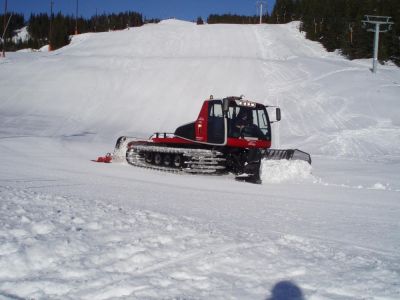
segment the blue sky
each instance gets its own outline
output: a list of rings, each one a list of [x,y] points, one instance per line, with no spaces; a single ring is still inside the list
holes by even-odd
[[[158,18],[162,19],[174,17],[179,19],[190,20],[194,20],[199,16],[205,18],[212,13],[233,13],[247,15],[252,15],[256,14],[256,4],[257,0],[79,0],[79,15],[86,17],[90,17],[96,13],[96,7],[99,14],[105,12],[119,12],[128,10],[137,11],[143,14],[144,17],[151,18]],[[16,12],[23,13],[28,17],[30,13],[49,12],[50,8],[50,0],[8,0],[8,10]],[[76,0],[53,0],[54,4],[54,12],[60,11],[66,14],[75,14]],[[271,12],[275,0],[268,0],[268,8]],[[0,11],[3,12],[5,0],[0,0]]]

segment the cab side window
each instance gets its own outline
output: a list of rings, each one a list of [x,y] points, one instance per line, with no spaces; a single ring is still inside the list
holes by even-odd
[[[216,104],[211,105],[210,109],[209,110],[209,116],[212,117],[223,117],[222,106],[222,105],[218,103]]]
[[[253,112],[256,113],[258,122],[258,127],[260,128],[264,135],[267,135],[268,131],[268,124],[267,117],[264,110],[259,109]]]

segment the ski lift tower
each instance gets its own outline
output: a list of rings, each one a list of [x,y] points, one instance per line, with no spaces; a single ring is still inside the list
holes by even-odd
[[[260,11],[260,17],[259,24],[263,24],[262,23],[263,7],[264,5],[266,13],[267,11],[267,5],[266,1],[257,1],[256,4]]]
[[[391,30],[391,28],[394,23],[390,21],[391,17],[385,16],[379,16],[365,15],[365,19],[363,21],[362,19],[363,27],[367,29],[368,32],[374,32],[374,44],[373,61],[373,65],[372,72],[376,74],[377,68],[378,57],[379,35],[380,32],[384,33],[390,30]]]

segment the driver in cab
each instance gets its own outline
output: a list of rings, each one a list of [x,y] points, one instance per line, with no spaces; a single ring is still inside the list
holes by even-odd
[[[246,137],[261,138],[263,137],[263,133],[261,131],[258,126],[253,123],[253,113],[251,109],[242,108],[239,112],[236,118],[234,130],[234,136],[243,138]]]

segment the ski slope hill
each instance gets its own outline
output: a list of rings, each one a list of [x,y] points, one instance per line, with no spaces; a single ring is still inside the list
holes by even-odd
[[[400,156],[400,141],[399,130],[400,122],[398,101],[400,78],[398,67],[381,67],[377,76],[368,71],[369,61],[348,61],[337,55],[328,53],[318,44],[304,39],[297,29],[298,24],[259,26],[226,25],[198,26],[188,22],[169,20],[157,25],[150,25],[123,31],[81,35],[74,37],[71,45],[57,51],[45,55],[32,54],[13,56],[1,64],[1,83],[2,97],[0,113],[13,112],[26,125],[19,123],[21,134],[31,134],[56,135],[75,134],[89,132],[109,138],[124,134],[147,136],[155,131],[173,131],[178,125],[195,119],[203,100],[211,94],[217,97],[232,95],[242,95],[268,104],[281,105],[283,112],[283,120],[276,131],[279,135],[278,141],[285,147],[300,147],[314,154],[349,156],[364,159],[383,155]],[[6,128],[10,120],[3,116],[1,128]]]
[[[400,299],[400,262],[400,70],[392,65],[380,66],[377,74],[370,73],[370,60],[349,61],[337,54],[327,52],[317,43],[306,40],[298,30],[298,22],[282,25],[197,25],[179,20],[167,20],[160,23],[122,31],[76,35],[69,46],[53,52],[27,53],[7,53],[7,59],[0,59],[0,152],[2,160],[0,171],[0,299],[342,299]],[[247,98],[282,107],[283,120],[273,126],[274,146],[281,148],[297,147],[311,153],[314,166],[293,162],[263,162],[263,185],[253,185],[234,181],[231,175],[216,177],[180,175],[135,168],[125,164],[96,164],[89,160],[112,149],[118,135],[148,136],[155,131],[173,131],[177,126],[195,119],[203,101],[211,94],[217,97],[243,94]]]

